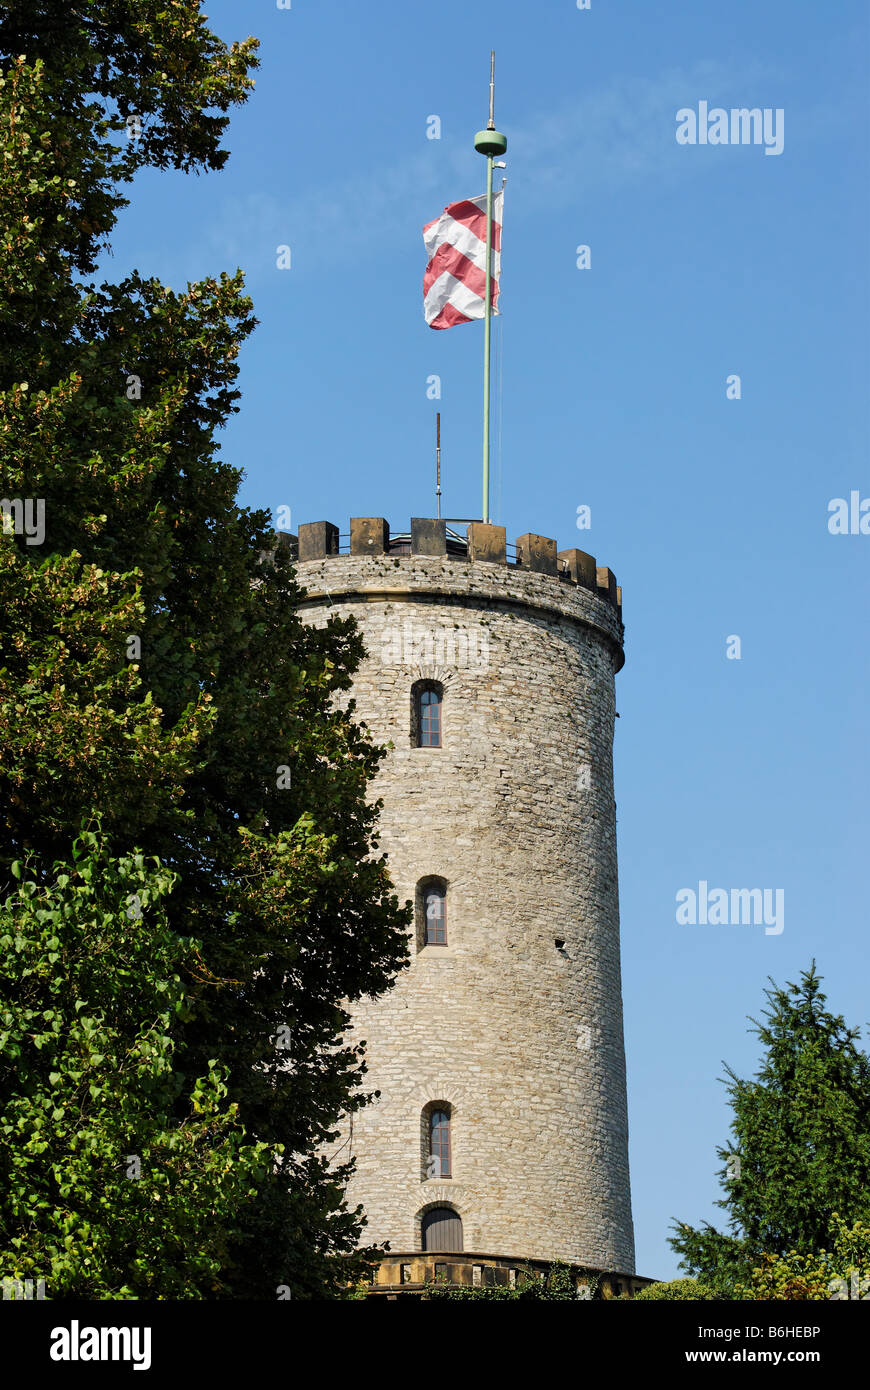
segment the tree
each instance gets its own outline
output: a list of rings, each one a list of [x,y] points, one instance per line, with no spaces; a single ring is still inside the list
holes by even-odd
[[[237,408],[237,354],[255,322],[240,272],[204,280],[177,292],[135,272],[116,285],[85,283],[125,201],[121,188],[141,166],[219,169],[227,157],[220,144],[228,108],[246,98],[256,60],[254,39],[228,48],[208,30],[195,0],[87,0],[78,4],[0,4],[0,206],[7,292],[0,310],[0,469],[3,497],[42,503],[45,536],[37,546],[14,524],[0,540],[0,582],[9,598],[0,629],[0,892],[12,891],[12,862],[27,861],[33,882],[44,888],[82,830],[98,823],[114,858],[139,852],[175,875],[162,909],[177,938],[201,942],[195,969],[186,956],[181,966],[189,1007],[173,1022],[173,1068],[179,1084],[176,1121],[183,1124],[192,1088],[212,1070],[223,1078],[245,1140],[284,1155],[266,1168],[226,1241],[221,1294],[274,1297],[280,1283],[297,1297],[339,1290],[364,1262],[337,1264],[358,1243],[362,1217],[343,1208],[346,1162],[331,1167],[322,1154],[336,1134],[338,1117],[365,1102],[361,1046],[341,1042],[348,1018],[341,1001],[384,991],[407,959],[407,911],[399,908],[376,839],[378,807],[367,791],[381,759],[346,696],[363,648],[353,621],[333,618],[320,628],[301,622],[293,568],[265,513],[246,511],[235,502],[242,473],[222,459],[215,434]]]
[[[857,1222],[851,1227],[835,1213],[831,1219],[827,1249],[809,1255],[790,1250],[784,1255],[765,1255],[751,1272],[745,1283],[736,1285],[735,1296],[747,1300],[790,1300],[811,1301],[870,1300],[870,1226],[865,1222]]]
[[[112,859],[101,836],[85,831],[73,848],[72,864],[57,863],[53,882],[43,887],[20,862],[13,866],[18,888],[0,907],[0,1071],[3,1101],[0,1124],[4,1177],[1,1217],[3,1278],[44,1280],[48,1297],[133,1298],[191,1298],[219,1288],[236,1211],[255,1194],[271,1159],[265,1145],[246,1143],[235,1106],[226,1106],[223,1079],[214,1064],[182,1095],[173,1062],[172,1022],[188,1007],[181,969],[196,966],[197,942],[180,940],[168,926],[164,907],[174,876],[138,855]]]
[[[707,1223],[700,1231],[679,1223],[670,1244],[682,1257],[682,1267],[710,1284],[730,1288],[759,1264],[762,1256],[813,1255],[825,1249],[834,1212],[850,1225],[870,1218],[870,1059],[856,1046],[860,1030],[847,1028],[843,1018],[828,1012],[814,962],[797,983],[765,991],[769,1005],[762,1023],[751,1021],[766,1051],[755,1079],[742,1081],[727,1067],[728,1089],[734,1112],[732,1145],[717,1151],[724,1164],[720,1175],[727,1194],[717,1204],[729,1212],[730,1234],[721,1233]]]
[[[634,1295],[634,1301],[712,1301],[718,1297],[709,1286],[693,1279],[677,1279],[663,1282],[655,1282],[643,1288]]]

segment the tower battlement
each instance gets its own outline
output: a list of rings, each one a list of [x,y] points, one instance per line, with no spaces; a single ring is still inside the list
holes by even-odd
[[[411,518],[410,532],[391,533],[389,523],[383,517],[355,517],[350,519],[350,532],[341,534],[337,525],[327,521],[300,524],[298,534],[278,533],[279,543],[289,545],[295,558],[302,564],[343,556],[427,557],[505,566],[551,577],[587,590],[615,610],[621,620],[622,592],[610,568],[598,565],[594,556],[575,548],[558,551],[555,539],[528,532],[518,536],[514,544],[507,543],[505,527],[481,522],[469,522],[465,538],[451,530],[444,519]]]

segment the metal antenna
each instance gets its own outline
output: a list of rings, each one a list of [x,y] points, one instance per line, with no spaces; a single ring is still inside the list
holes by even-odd
[[[489,118],[487,126],[488,130],[495,130],[494,117],[494,72],[495,52],[491,49],[491,66],[489,96]]]
[[[441,453],[440,430],[440,412],[436,412],[436,486],[437,514],[439,520],[441,517]]]

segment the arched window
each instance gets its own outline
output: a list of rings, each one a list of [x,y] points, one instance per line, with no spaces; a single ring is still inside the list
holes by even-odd
[[[433,881],[425,885],[423,889],[424,931],[424,945],[447,945],[446,916],[446,892],[443,885]]]
[[[412,691],[412,741],[415,747],[442,747],[442,711],[443,689],[439,682],[431,681],[416,682]]]
[[[424,1213],[421,1224],[422,1247],[424,1251],[459,1252],[463,1251],[463,1241],[462,1222],[458,1212],[449,1207],[437,1207]]]
[[[448,1111],[442,1108],[431,1108],[428,1118],[428,1150],[427,1177],[438,1178],[449,1178],[451,1174],[451,1155],[450,1116]]]

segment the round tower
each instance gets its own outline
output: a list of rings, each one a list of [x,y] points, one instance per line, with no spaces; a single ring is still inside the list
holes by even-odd
[[[367,1241],[391,1243],[379,1279],[390,1287],[431,1277],[433,1262],[462,1280],[513,1281],[511,1262],[554,1261],[628,1275],[634,1273],[620,971],[615,805],[613,791],[614,674],[624,664],[621,594],[610,571],[580,550],[557,551],[554,540],[526,533],[507,551],[504,528],[473,522],[463,537],[438,520],[412,519],[410,534],[391,537],[384,518],[353,518],[348,547],[330,522],[299,527],[298,554],[304,620],[322,624],[331,611],[356,617],[368,651],[353,682],[358,714],[378,743],[393,743],[372,790],[383,802],[380,837],[399,899],[414,903],[410,965],[387,995],[352,1008],[354,1031],[367,1044],[367,1085],[381,1097],[355,1117],[351,1142],[357,1168],[347,1198],[368,1214]]]

